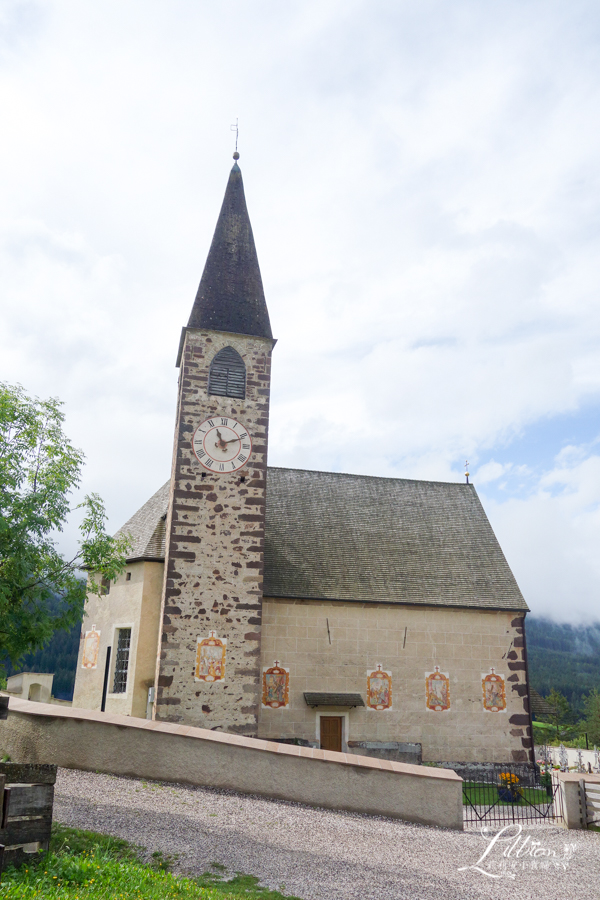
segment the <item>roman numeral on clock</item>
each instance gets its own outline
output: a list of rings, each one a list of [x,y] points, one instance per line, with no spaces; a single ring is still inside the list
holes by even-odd
[[[192,438],[192,447],[194,455],[205,469],[215,472],[234,472],[247,463],[252,452],[252,437],[242,424],[230,416],[219,413],[212,418],[206,419],[199,424]],[[205,440],[209,441],[211,449],[205,449]],[[215,453],[216,459],[211,456],[211,452]],[[213,449],[212,440],[216,441]],[[234,436],[229,436],[233,430]]]

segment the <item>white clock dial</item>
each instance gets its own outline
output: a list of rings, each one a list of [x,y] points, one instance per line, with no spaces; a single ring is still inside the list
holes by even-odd
[[[193,447],[194,453],[203,467],[212,472],[232,472],[244,466],[249,459],[252,449],[252,441],[246,428],[234,419],[227,417],[215,416],[201,423],[196,430],[193,437]]]

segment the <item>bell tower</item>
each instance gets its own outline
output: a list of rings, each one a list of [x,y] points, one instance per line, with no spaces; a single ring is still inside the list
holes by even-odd
[[[260,655],[271,350],[274,345],[255,246],[236,152],[217,225],[188,324],[183,328],[177,362],[180,372],[169,505],[154,714],[157,719],[248,735],[256,735],[260,701]]]

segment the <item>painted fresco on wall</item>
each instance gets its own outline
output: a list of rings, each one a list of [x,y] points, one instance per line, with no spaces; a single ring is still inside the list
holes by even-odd
[[[225,638],[219,639],[215,631],[211,631],[207,638],[197,637],[197,647],[195,677],[195,681],[214,682],[221,681],[225,679],[226,649],[227,640]]]
[[[391,672],[383,670],[379,663],[375,671],[371,671],[367,670],[367,707],[376,710],[384,710],[392,708],[392,677]]]
[[[275,709],[289,706],[289,669],[280,666],[277,659],[273,667],[263,669],[262,692],[262,707]]]
[[[428,674],[426,672],[426,708],[433,711],[445,711],[450,709],[450,686],[448,673],[440,672],[439,667],[435,665],[435,672]]]
[[[483,704],[484,710],[492,712],[499,712],[506,709],[506,701],[505,684],[503,676],[496,674],[493,667],[488,675],[482,675]]]
[[[85,633],[82,657],[82,668],[89,669],[96,669],[97,665],[100,641],[100,632],[95,630],[94,624],[92,630]]]

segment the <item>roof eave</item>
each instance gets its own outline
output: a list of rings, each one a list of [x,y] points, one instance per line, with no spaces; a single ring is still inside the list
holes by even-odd
[[[185,342],[185,336],[187,332],[198,332],[209,331],[213,334],[231,335],[233,337],[251,337],[258,340],[263,340],[269,342],[273,348],[277,342],[277,339],[255,335],[250,335],[239,332],[223,331],[199,328],[191,326],[182,327],[179,345],[176,362],[176,367],[180,368]]]
[[[132,564],[138,562],[157,562],[164,563],[165,559],[164,557],[159,557],[146,555],[142,555],[126,559],[126,564]]]
[[[305,594],[297,595],[280,593],[263,593],[263,597],[267,599],[296,600],[303,600],[317,602],[337,602],[359,603],[369,605],[379,604],[389,606],[411,606],[417,608],[427,607],[432,608],[437,608],[479,610],[485,610],[493,612],[517,612],[526,613],[530,611],[525,601],[520,605],[511,606],[467,603],[460,604],[429,601],[403,600],[391,600],[339,597],[316,595],[309,596]]]

